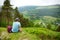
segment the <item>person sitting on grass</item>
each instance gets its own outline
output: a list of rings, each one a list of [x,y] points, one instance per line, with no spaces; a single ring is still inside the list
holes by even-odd
[[[13,21],[12,30],[10,31],[15,32],[21,32],[22,31],[21,28],[21,23],[19,22],[19,18],[16,18],[15,21],[14,23]]]

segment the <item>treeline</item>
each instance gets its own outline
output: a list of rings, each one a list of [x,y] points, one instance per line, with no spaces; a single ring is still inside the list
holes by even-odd
[[[14,6],[10,4],[10,0],[5,0],[3,5],[1,9],[0,16],[0,27],[7,27],[8,25],[12,25],[12,21],[13,22],[15,18],[19,18],[21,23],[22,27],[26,27],[34,25],[30,22],[32,21],[27,20],[29,19],[24,18],[22,13],[19,12],[17,6],[14,10],[11,6]]]

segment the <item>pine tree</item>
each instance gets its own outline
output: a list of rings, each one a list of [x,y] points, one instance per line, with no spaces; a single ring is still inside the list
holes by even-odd
[[[21,23],[21,26],[24,27],[29,27],[33,26],[33,23],[27,19],[23,17],[23,14],[19,12],[17,7],[16,6],[15,11],[14,18],[19,18]]]
[[[2,7],[1,16],[2,14],[1,19],[1,24],[2,22],[4,25],[4,22],[6,26],[6,24],[9,25],[9,22],[11,18],[12,20],[12,15],[11,10],[12,12],[12,7],[11,6],[13,5],[10,4],[10,0],[5,0],[3,6]]]
[[[17,7],[16,6],[15,11],[14,18],[23,18],[23,15],[19,12]]]
[[[14,19],[17,18],[19,18],[22,25],[23,25],[23,21],[24,21],[23,15],[19,12],[17,6],[15,9]]]

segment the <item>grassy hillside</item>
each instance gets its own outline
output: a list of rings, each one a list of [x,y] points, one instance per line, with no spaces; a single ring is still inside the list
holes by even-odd
[[[5,40],[60,40],[60,32],[57,32],[49,30],[45,28],[40,28],[32,27],[28,28],[30,27],[26,28],[22,28],[23,31],[20,33],[21,32],[15,33],[8,33],[6,29],[7,28],[0,28],[0,39]]]

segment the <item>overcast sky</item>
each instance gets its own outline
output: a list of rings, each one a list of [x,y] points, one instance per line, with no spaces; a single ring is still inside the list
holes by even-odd
[[[60,4],[60,0],[11,0],[11,4],[15,6],[14,7],[18,6],[16,7],[25,6],[33,5],[40,6],[44,6],[49,5]],[[0,0],[0,5],[3,5],[4,0]]]

